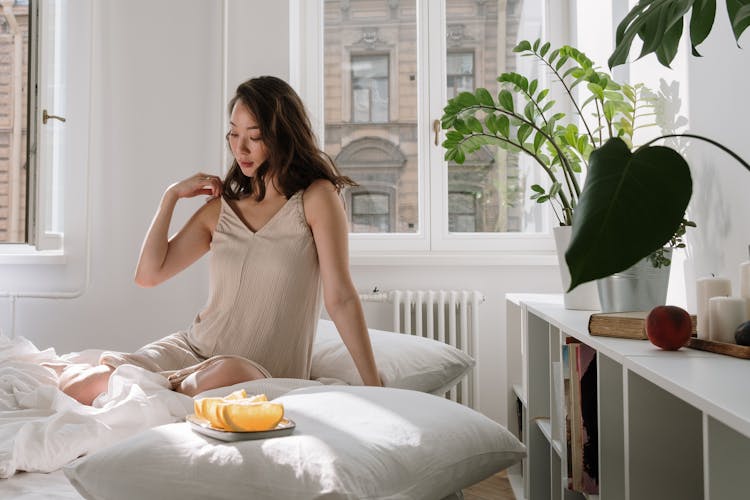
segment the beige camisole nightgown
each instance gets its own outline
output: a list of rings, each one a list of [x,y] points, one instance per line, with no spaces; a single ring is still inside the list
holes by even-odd
[[[210,284],[207,304],[198,314],[188,330],[178,332],[146,346],[131,354],[112,352],[103,353],[99,362],[112,366],[128,363],[170,376],[173,385],[218,356],[239,356],[248,360],[268,376],[290,378],[310,378],[311,349],[321,308],[321,285],[317,253],[312,234],[304,215],[302,190],[290,197],[278,212],[262,227],[253,232],[223,197],[219,217],[212,239],[209,255]]]

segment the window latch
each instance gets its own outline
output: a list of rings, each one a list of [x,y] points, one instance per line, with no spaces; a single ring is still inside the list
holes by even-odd
[[[54,119],[58,120],[62,122],[66,122],[65,118],[61,116],[49,114],[45,108],[42,115],[42,120],[43,124],[47,124],[48,120],[53,119]]]
[[[441,127],[441,125],[440,120],[436,119],[435,119],[433,123],[433,128],[435,135],[435,145],[438,146],[439,144],[439,135]]]

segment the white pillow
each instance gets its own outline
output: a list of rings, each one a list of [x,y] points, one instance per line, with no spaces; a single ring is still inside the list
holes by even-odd
[[[472,357],[450,345],[430,339],[412,335],[369,329],[374,355],[381,378],[387,387],[409,389],[441,395],[454,387],[475,364]],[[312,351],[311,379],[338,379],[350,385],[363,385],[360,375],[333,322],[326,320],[320,320]]]
[[[75,462],[63,469],[69,480],[85,498],[115,500],[150,499],[168,500],[253,498],[257,500],[272,499],[413,499],[436,500],[484,479],[525,457],[525,447],[505,428],[474,410],[441,397],[413,391],[375,387],[323,386],[295,390],[275,400],[284,404],[286,416],[297,423],[293,435],[266,440],[222,442],[192,432],[186,423],[171,424],[151,429]]]

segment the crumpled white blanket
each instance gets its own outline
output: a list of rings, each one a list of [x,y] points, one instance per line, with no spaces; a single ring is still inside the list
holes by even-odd
[[[122,365],[113,372],[107,393],[96,399],[91,407],[80,404],[57,388],[58,377],[55,371],[40,364],[76,360],[76,353],[59,357],[52,348],[40,351],[28,339],[0,337],[0,478],[7,478],[20,470],[32,472],[50,472],[58,469],[75,458],[103,448],[145,429],[183,419],[193,408],[192,398],[170,390],[167,380],[162,376],[131,365]]]
[[[163,376],[132,365],[122,365],[115,369],[109,381],[108,392],[100,395],[91,406],[82,405],[58,389],[58,376],[55,370],[41,365],[45,363],[97,363],[101,350],[90,350],[58,356],[52,348],[40,351],[24,337],[10,339],[0,334],[0,478],[12,477],[17,471],[40,472],[53,472],[80,456],[91,453],[152,427],[183,420],[186,415],[193,412],[193,398],[170,390],[168,380]],[[265,393],[270,400],[295,389],[325,383],[343,383],[334,379],[323,381],[282,378],[268,378],[205,391],[195,397],[223,396],[242,387],[250,394]]]

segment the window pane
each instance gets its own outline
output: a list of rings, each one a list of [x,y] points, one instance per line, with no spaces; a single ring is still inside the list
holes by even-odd
[[[389,232],[390,228],[390,195],[379,193],[353,193],[351,202],[352,224],[359,232]]]
[[[349,202],[361,204],[347,208],[352,232],[384,232],[413,233],[419,229],[418,212],[417,95],[416,0],[401,0],[397,2],[366,0],[325,0],[324,39],[324,90],[325,150],[335,161],[341,172],[359,183],[362,189],[371,193],[368,201],[353,194]],[[377,191],[389,193],[376,199],[372,194]]]
[[[530,176],[538,170],[528,163],[528,159],[495,147],[484,147],[471,155],[460,165],[450,162],[448,166],[448,193],[465,192],[476,193],[474,216],[466,215],[464,203],[449,195],[449,231],[454,232],[506,232],[543,231],[547,228],[541,226],[543,220],[539,205],[528,200],[527,186],[538,181]],[[446,0],[446,80],[448,99],[463,91],[474,91],[476,87],[485,87],[495,96],[500,89],[496,80],[500,73],[519,70],[516,55],[511,51],[518,40],[521,10],[533,2],[507,2],[498,0],[483,2],[464,0]],[[531,72],[524,66],[523,73],[534,77],[535,66],[529,64]]]
[[[464,91],[474,92],[474,56],[473,52],[449,52],[447,56],[447,98],[449,99]]]
[[[12,6],[3,8],[0,12],[0,243],[26,243],[27,195],[26,191],[27,135],[27,108],[28,100],[27,87],[28,71],[29,9],[28,2],[15,2]]]

